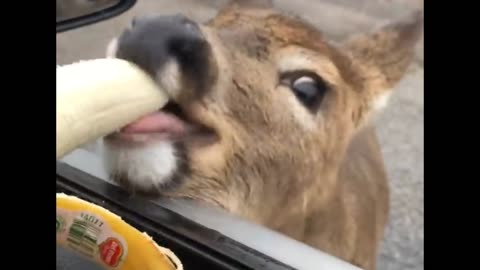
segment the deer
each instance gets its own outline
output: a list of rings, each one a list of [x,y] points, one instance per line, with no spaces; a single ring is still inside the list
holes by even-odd
[[[134,194],[193,200],[197,203],[219,208],[252,222],[271,229],[364,269],[374,270],[389,212],[389,183],[373,119],[387,104],[388,98],[407,72],[415,56],[415,46],[422,30],[423,14],[419,11],[369,32],[355,34],[341,42],[330,42],[321,31],[302,18],[275,10],[271,1],[236,1],[228,3],[206,22],[198,23],[181,14],[139,16],[106,46],[107,56],[124,59],[137,65],[150,75],[160,87],[168,93],[170,100],[165,107],[103,138],[105,167],[113,181]]]

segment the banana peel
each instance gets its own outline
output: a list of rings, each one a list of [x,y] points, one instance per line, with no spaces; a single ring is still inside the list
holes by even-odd
[[[75,197],[59,193],[56,198],[57,207],[56,220],[56,238],[57,244],[82,256],[94,262],[105,269],[134,270],[183,270],[182,264],[173,252],[156,244],[146,233],[142,233],[128,224],[118,216],[102,207]]]

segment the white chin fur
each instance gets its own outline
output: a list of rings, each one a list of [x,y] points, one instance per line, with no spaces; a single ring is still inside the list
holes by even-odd
[[[170,142],[161,142],[153,144],[147,144],[143,146],[139,146],[134,148],[130,147],[114,147],[105,145],[104,163],[108,173],[112,175],[115,174],[120,174],[128,177],[130,184],[135,188],[146,190],[156,189],[168,183],[175,172],[177,168],[177,157],[174,145]]]

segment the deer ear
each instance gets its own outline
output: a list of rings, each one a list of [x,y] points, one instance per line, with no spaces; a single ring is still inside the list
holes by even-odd
[[[384,26],[374,32],[354,37],[343,44],[344,49],[350,54],[354,63],[358,65],[364,88],[368,89],[369,96],[380,99],[385,96],[385,92],[394,87],[402,78],[405,74],[415,55],[415,47],[421,36],[423,25],[423,12],[418,11],[408,17],[393,23]]]

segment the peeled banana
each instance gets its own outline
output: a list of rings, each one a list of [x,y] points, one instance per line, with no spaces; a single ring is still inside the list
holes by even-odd
[[[143,116],[153,112],[164,106],[168,100],[167,96],[150,77],[139,68],[133,64],[124,60],[112,58],[81,61],[68,65],[57,67],[57,95],[56,114],[57,158],[60,158],[74,149],[117,130]]]

